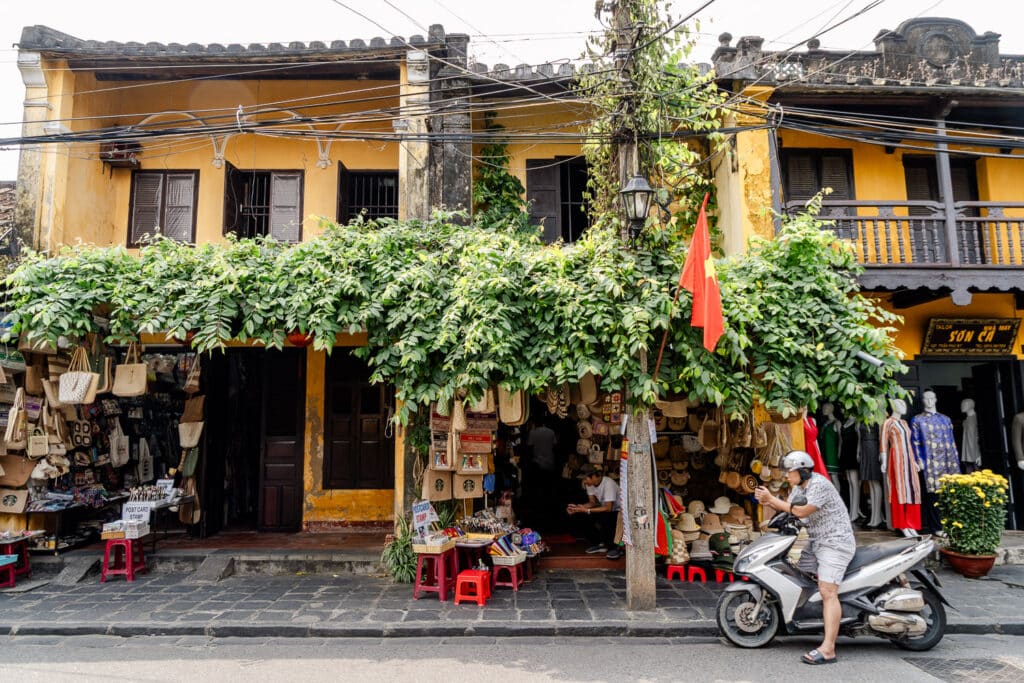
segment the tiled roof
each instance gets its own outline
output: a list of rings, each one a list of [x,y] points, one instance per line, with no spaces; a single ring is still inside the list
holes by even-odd
[[[21,49],[86,57],[111,56],[157,58],[254,58],[299,56],[321,54],[361,52],[407,48],[407,44],[420,48],[443,45],[446,37],[443,26],[436,24],[430,27],[428,36],[414,35],[407,39],[399,37],[344,40],[280,43],[222,44],[218,43],[202,44],[120,42],[84,40],[42,25],[24,27],[18,45]]]

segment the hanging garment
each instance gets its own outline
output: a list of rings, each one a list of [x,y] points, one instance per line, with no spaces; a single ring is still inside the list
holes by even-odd
[[[859,442],[858,431],[856,421],[842,426],[840,432],[840,443],[839,466],[842,471],[853,470],[859,470]]]
[[[939,478],[946,474],[959,474],[961,470],[951,422],[947,416],[937,413],[921,413],[911,419],[911,438],[916,458],[923,463],[926,490],[932,494],[939,489]]]
[[[859,458],[860,480],[865,481],[871,481],[882,482],[879,454],[880,450],[879,437],[879,427],[875,425],[866,425],[860,424],[858,428],[859,434]]]
[[[838,421],[831,420],[826,422],[820,431],[819,438],[819,445],[824,462],[828,473],[837,473],[840,471],[839,462],[839,442],[840,438],[839,425]]]
[[[979,468],[981,464],[981,457],[977,419],[977,414],[965,416],[963,423],[963,434],[962,447],[960,455],[961,462],[965,464],[971,464]]]
[[[894,529],[919,529],[921,525],[921,494],[918,475],[921,465],[915,458],[911,442],[911,430],[906,421],[890,416],[884,423],[881,430],[881,450],[887,452],[887,474],[888,478],[892,525]]]
[[[823,476],[828,476],[828,472],[821,454],[818,443],[818,427],[813,417],[805,415],[803,422],[805,447],[806,451],[811,457],[814,463],[814,471]]]

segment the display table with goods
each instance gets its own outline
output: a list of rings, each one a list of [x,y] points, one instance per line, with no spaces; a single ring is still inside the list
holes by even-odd
[[[15,560],[11,569],[11,580],[20,577],[29,577],[31,573],[31,566],[29,554],[29,546],[39,537],[44,535],[44,531],[26,531],[0,532],[0,555],[7,556],[14,556]]]
[[[198,365],[195,354],[181,352],[173,346],[169,352],[147,353],[135,342],[120,352],[90,335],[81,345],[58,349],[25,349],[21,372],[5,365],[7,383],[0,385],[0,412],[5,418],[4,455],[0,455],[0,512],[23,516],[25,528],[44,526],[46,532],[33,539],[33,552],[60,553],[101,539],[103,524],[122,519],[122,505],[131,502],[130,490],[168,476],[187,462],[190,466],[178,486],[185,489],[193,479],[203,416],[202,398],[193,395],[198,388]],[[189,490],[190,498],[181,500],[195,506],[195,493]],[[190,512],[186,524],[198,521]]]

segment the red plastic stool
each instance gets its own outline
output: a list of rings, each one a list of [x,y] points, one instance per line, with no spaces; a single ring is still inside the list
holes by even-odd
[[[436,592],[440,601],[446,601],[449,589],[455,589],[458,566],[458,562],[455,548],[439,553],[419,553],[413,596],[418,600],[420,592]]]
[[[697,566],[689,565],[688,568],[687,580],[690,582],[694,582],[699,577],[700,581],[706,583],[707,579],[706,571],[702,568]]]
[[[28,547],[27,539],[19,538],[20,539],[0,540],[0,555],[13,555],[17,556],[17,562],[13,569],[15,577],[26,576],[30,576],[31,572],[30,558]]]
[[[687,581],[686,573],[687,565],[677,565],[669,564],[667,567],[667,579],[670,580],[677,578],[683,582]]]
[[[721,583],[725,581],[726,577],[728,578],[728,582],[735,582],[734,574],[720,569],[715,569],[715,582]]]
[[[538,559],[538,555],[534,555],[527,557],[524,563],[525,573],[525,581],[527,582],[532,581],[535,576],[537,569],[536,564]]]
[[[471,570],[462,570],[457,577],[454,603],[459,605],[463,600],[470,601],[475,601],[477,605],[483,606],[491,594],[490,578],[492,573],[488,570]]]
[[[16,566],[18,559],[18,555],[0,555],[0,587],[14,587],[17,574]]]
[[[122,575],[126,577],[127,581],[134,581],[136,572],[147,570],[142,542],[138,539],[108,539],[106,543],[101,575],[101,583],[106,581],[107,577]]]
[[[494,565],[492,572],[492,589],[495,587],[511,587],[515,593],[524,583],[524,574],[522,570],[523,563],[512,565]],[[508,581],[499,580],[502,571],[508,572]]]

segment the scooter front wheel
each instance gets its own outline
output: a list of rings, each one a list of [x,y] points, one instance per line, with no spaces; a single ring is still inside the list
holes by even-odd
[[[757,648],[766,646],[772,641],[778,632],[781,620],[778,607],[772,599],[764,599],[759,611],[756,611],[757,599],[753,594],[745,590],[724,592],[719,599],[716,612],[718,626],[724,636],[734,645],[744,648]]]

